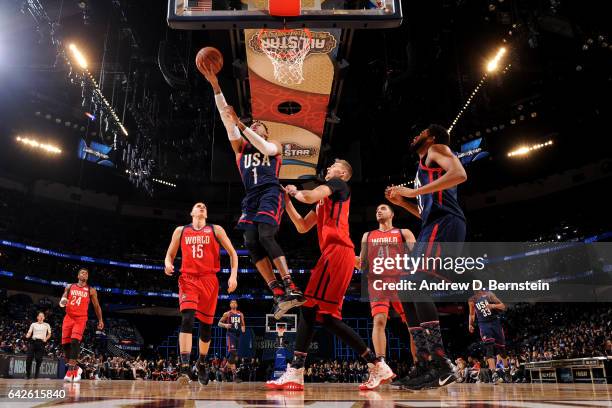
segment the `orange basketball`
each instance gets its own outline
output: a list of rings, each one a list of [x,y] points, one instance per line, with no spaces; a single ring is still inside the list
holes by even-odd
[[[223,65],[223,56],[219,50],[213,47],[205,47],[198,52],[196,56],[196,65],[199,71],[203,74],[203,66],[207,67],[213,71],[216,74],[222,69]]]

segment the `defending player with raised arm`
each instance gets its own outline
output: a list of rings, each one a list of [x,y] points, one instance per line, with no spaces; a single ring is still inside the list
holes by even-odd
[[[268,140],[269,133],[265,123],[254,120],[249,128],[241,122],[231,106],[228,106],[222,93],[216,75],[206,67],[202,67],[204,75],[211,85],[215,96],[215,101],[228,135],[245,188],[246,195],[242,202],[242,214],[238,222],[238,228],[244,231],[244,241],[252,261],[274,295],[274,315],[278,320],[290,309],[304,303],[305,299],[302,292],[294,284],[289,271],[284,253],[277,241],[276,236],[284,208],[284,195],[281,189],[278,177],[282,161],[282,151],[280,143]],[[281,275],[282,282],[276,279],[272,263]]]
[[[390,186],[385,191],[385,195],[391,202],[404,208],[412,214],[421,219],[421,228],[415,247],[416,256],[428,257],[444,249],[445,253],[440,256],[453,256],[459,246],[440,246],[441,242],[461,243],[465,241],[466,229],[465,217],[457,199],[457,186],[468,178],[460,161],[449,148],[450,136],[447,130],[439,125],[430,125],[411,141],[410,150],[419,156],[419,164],[413,188],[401,186]],[[411,310],[407,310],[409,329],[416,346],[419,359],[418,372],[415,378],[406,377],[391,384],[413,390],[444,386],[453,382],[455,378],[445,352],[436,305],[431,299],[424,298],[411,303]],[[425,279],[434,275],[433,271],[422,271],[413,276],[417,279]],[[404,198],[417,198],[417,204],[409,202]]]
[[[353,274],[355,261],[354,246],[350,237],[348,219],[350,203],[350,189],[347,183],[352,175],[352,168],[346,160],[337,160],[327,170],[324,184],[312,190],[299,190],[291,184],[285,188],[287,195],[305,204],[317,204],[316,208],[303,217],[296,211],[288,197],[287,200],[287,212],[299,232],[304,234],[316,225],[317,229],[321,256],[311,273],[305,293],[307,300],[301,308],[301,314],[296,335],[294,359],[280,379],[266,382],[266,386],[271,389],[286,390],[303,390],[304,376],[304,366],[308,350],[313,338],[315,325],[318,320],[324,327],[354,349],[356,353],[368,363],[370,376],[375,375],[378,362],[375,355],[353,329],[343,322],[341,311],[345,294]]]
[[[65,357],[68,361],[68,366],[64,380],[68,382],[77,382],[81,380],[82,369],[76,364],[80,353],[81,342],[87,321],[88,317],[88,307],[91,299],[98,322],[97,329],[102,331],[104,326],[101,308],[98,301],[96,289],[88,285],[88,277],[89,271],[85,267],[78,270],[78,283],[68,285],[64,291],[58,306],[66,308],[66,314],[62,326],[62,339],[61,343],[63,348]]]
[[[368,293],[373,321],[372,336],[372,341],[378,361],[376,375],[371,376],[361,387],[365,390],[372,390],[396,377],[385,361],[387,341],[385,331],[390,314],[390,309],[393,308],[401,320],[403,328],[408,332],[406,314],[401,301],[395,291],[374,291],[373,280],[382,280],[386,283],[396,283],[400,280],[402,271],[396,270],[386,270],[381,274],[372,274],[374,258],[393,258],[410,252],[416,239],[410,230],[393,227],[394,212],[390,205],[380,204],[376,210],[376,218],[380,225],[377,229],[364,233],[361,242],[361,250],[359,255],[356,259],[356,265],[362,272],[362,276],[367,277]],[[414,344],[411,337],[411,350],[414,362],[417,358]]]
[[[230,257],[231,270],[228,282],[228,293],[233,292],[237,286],[238,256],[224,229],[220,225],[207,224],[207,209],[204,203],[200,202],[194,205],[191,211],[192,223],[188,225],[176,227],[166,254],[164,273],[169,276],[174,274],[174,260],[180,247],[182,258],[179,281],[179,306],[182,318],[179,338],[180,360],[180,371],[179,380],[182,385],[190,381],[188,373],[192,346],[192,334],[195,317],[200,321],[199,356],[197,365],[198,381],[203,385],[207,385],[209,376],[206,358],[209,349],[212,332],[211,328],[216,308],[219,286],[216,274],[220,269],[220,245],[225,249]]]
[[[226,337],[227,353],[226,357],[228,362],[228,366],[232,372],[234,382],[241,382],[237,375],[236,364],[240,342],[241,335],[245,333],[246,329],[246,326],[244,314],[238,310],[238,301],[234,299],[230,301],[230,310],[225,312],[219,321],[217,326],[227,329]]]

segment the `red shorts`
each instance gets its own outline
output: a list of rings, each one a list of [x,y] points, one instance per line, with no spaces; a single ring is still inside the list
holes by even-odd
[[[403,323],[407,323],[405,312],[401,302],[397,301],[382,300],[382,301],[370,301],[371,311],[372,317],[380,313],[384,313],[389,319],[389,308],[392,307],[397,312],[401,319]]]
[[[77,339],[75,340],[82,341],[83,335],[88,318],[87,315],[83,316],[71,316],[66,313],[62,326],[62,344],[70,343],[72,339]]]
[[[353,274],[355,262],[354,248],[338,245],[330,245],[325,250],[312,271],[305,293],[307,301],[304,305],[306,307],[314,307],[318,308],[318,314],[329,314],[338,319],[342,319],[341,310],[345,294]]]
[[[212,325],[217,302],[219,286],[218,280],[216,274],[210,274],[193,275],[191,274],[181,274],[179,278],[179,303],[180,311],[192,309],[196,311],[195,316],[199,321]]]
[[[407,323],[405,312],[401,302],[396,292],[390,291],[375,291],[374,289],[373,282],[374,278],[368,280],[368,287],[372,317],[380,313],[385,313],[389,319],[389,310],[391,306],[398,314],[404,323]],[[395,283],[399,281],[399,276],[390,276],[388,277],[376,277],[386,283]]]

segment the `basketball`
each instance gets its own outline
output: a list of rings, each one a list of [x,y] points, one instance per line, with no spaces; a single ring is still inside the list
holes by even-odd
[[[223,65],[223,56],[219,50],[213,47],[204,47],[197,53],[196,58],[196,65],[199,71],[204,75],[203,67],[205,66],[212,70],[216,74],[222,69]]]

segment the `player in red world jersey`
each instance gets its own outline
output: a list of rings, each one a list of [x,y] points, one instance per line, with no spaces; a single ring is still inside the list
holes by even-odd
[[[179,337],[180,361],[180,369],[179,382],[184,385],[190,381],[188,374],[192,342],[192,333],[195,317],[200,321],[199,352],[199,358],[197,366],[198,380],[202,385],[208,384],[208,371],[205,360],[209,348],[211,337],[211,329],[217,302],[219,286],[216,274],[220,269],[220,244],[226,250],[230,257],[231,265],[231,271],[228,283],[228,293],[233,292],[237,286],[237,278],[238,256],[224,229],[217,225],[207,224],[207,209],[204,203],[199,202],[194,205],[191,212],[192,224],[177,227],[174,232],[165,259],[165,274],[171,276],[174,272],[174,262],[178,249],[181,248],[182,260],[179,281],[179,304],[182,320]]]
[[[377,359],[375,375],[370,376],[366,382],[361,385],[362,390],[371,390],[393,379],[395,375],[385,361],[386,349],[386,337],[385,330],[389,316],[390,308],[394,309],[401,319],[402,323],[408,332],[406,316],[402,303],[395,291],[376,290],[375,281],[382,281],[386,283],[398,283],[401,276],[401,271],[393,270],[385,270],[380,274],[374,271],[374,259],[379,258],[394,258],[399,255],[410,252],[415,241],[415,237],[410,230],[395,228],[393,224],[394,211],[388,204],[380,204],[376,210],[376,218],[379,223],[378,229],[367,232],[363,235],[360,255],[355,261],[367,279],[368,285],[368,296],[370,300],[371,312],[373,319],[372,340]],[[414,362],[416,352],[411,340],[411,346]]]
[[[356,353],[367,361],[371,376],[375,367],[376,357],[361,338],[347,325],[342,320],[341,310],[345,293],[353,275],[355,261],[354,246],[350,238],[348,219],[350,203],[350,192],[347,182],[352,177],[352,169],[349,163],[343,160],[337,160],[327,170],[324,184],[312,190],[298,191],[295,186],[290,185],[285,188],[287,196],[287,212],[299,233],[305,233],[317,226],[321,257],[312,271],[305,293],[307,301],[301,308],[301,316],[297,330],[294,357],[284,374],[278,379],[267,383],[267,388],[285,390],[303,390],[304,365],[308,350],[314,334],[315,323],[319,321],[324,327],[354,349]],[[310,211],[304,218],[298,213],[288,197],[292,197],[303,203],[310,204],[318,203],[315,210]]]
[[[77,382],[81,380],[82,369],[77,365],[77,361],[80,351],[80,345],[87,321],[89,303],[91,299],[98,322],[97,329],[102,330],[104,326],[101,308],[98,301],[96,289],[88,285],[88,270],[82,267],[78,272],[78,283],[71,284],[66,287],[58,306],[66,308],[66,314],[62,326],[62,344],[65,357],[68,361],[68,366],[64,380],[70,382]]]

